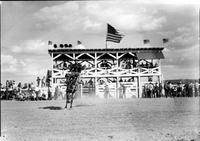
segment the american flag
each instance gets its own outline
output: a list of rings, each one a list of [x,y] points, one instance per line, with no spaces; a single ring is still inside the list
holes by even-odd
[[[110,42],[120,43],[121,40],[124,35],[120,33],[119,32],[118,30],[113,27],[109,24],[106,25],[108,25],[107,28],[108,26],[107,30],[107,34],[106,41],[112,41]]]

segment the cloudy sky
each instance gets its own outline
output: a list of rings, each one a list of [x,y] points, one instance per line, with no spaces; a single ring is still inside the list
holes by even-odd
[[[25,1],[7,2],[5,1],[1,3],[2,14],[1,15],[1,30],[2,34],[1,51],[1,82],[4,83],[8,79],[13,79],[17,82],[35,82],[37,76],[41,77],[45,75],[47,70],[51,68],[51,59],[47,51],[49,47],[46,43],[50,40],[56,43],[72,43],[75,47],[77,40],[81,40],[86,48],[105,48],[105,40],[107,27],[106,24],[109,23],[121,31],[125,35],[120,44],[109,44],[110,47],[119,48],[117,47],[124,48],[129,47],[134,48],[143,46],[143,39],[149,39],[151,43],[151,46],[162,46],[162,38],[169,38],[169,42],[164,51],[165,58],[162,62],[162,70],[165,79],[192,78],[199,78],[199,47],[198,42],[199,8],[199,4],[192,3],[192,0],[183,2],[168,1],[164,3],[160,3],[156,0],[153,4],[148,1],[119,1],[70,1],[66,2],[58,1]]]

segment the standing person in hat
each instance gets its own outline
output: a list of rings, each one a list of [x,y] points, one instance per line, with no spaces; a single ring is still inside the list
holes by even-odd
[[[195,82],[195,97],[199,96],[199,83],[197,82]]]
[[[177,97],[182,97],[182,91],[181,82],[179,82],[177,88]]]
[[[37,82],[37,87],[41,86],[40,85],[40,80],[41,80],[38,76],[36,80]]]
[[[106,99],[109,98],[109,94],[110,96],[109,92],[110,94],[109,89],[109,88],[107,83],[105,83],[104,95],[104,99],[105,97]]]
[[[126,98],[126,88],[124,84],[122,84],[122,98]]]
[[[159,87],[157,82],[156,81],[154,88],[154,96],[156,97],[160,97],[159,92]]]
[[[164,92],[166,99],[168,96],[169,90],[168,86],[168,82],[167,81],[164,85]]]
[[[154,86],[152,82],[150,82],[149,85],[150,98],[154,98],[153,97],[155,98],[155,95],[153,89],[154,91]]]

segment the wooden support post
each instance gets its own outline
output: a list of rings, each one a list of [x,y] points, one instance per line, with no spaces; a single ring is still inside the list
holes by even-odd
[[[97,74],[97,53],[95,51],[94,65],[95,63],[95,96],[97,96],[97,76],[96,78]]]
[[[77,59],[75,57],[75,53],[73,53],[73,60]]]
[[[80,98],[82,98],[83,92],[83,87],[81,83],[80,85]]]
[[[161,62],[159,58],[158,62],[159,60],[158,66],[159,64],[159,73],[161,73]]]
[[[141,83],[141,79],[139,75],[138,77],[138,98],[141,98],[142,96],[142,91],[141,86],[142,88]]]
[[[52,92],[51,96],[54,96],[55,89],[55,85],[53,79],[54,81],[53,77],[54,79],[54,73],[53,69],[54,61],[54,57],[53,56],[54,56],[52,52],[52,58],[51,57],[52,61],[52,65],[51,72],[52,73],[51,82],[49,82],[49,86],[52,82],[52,89],[51,94]],[[49,94],[47,98],[49,99],[49,97],[50,99]],[[48,88],[48,90],[49,90],[49,89]]]
[[[117,90],[116,94],[116,98],[119,98],[119,85],[120,87],[119,82],[119,77],[117,77],[116,88]]]
[[[162,83],[163,81],[161,69],[161,60],[159,58],[158,62],[159,60],[159,74],[160,72],[159,79],[159,83]]]
[[[117,90],[116,94],[116,98],[119,98],[119,76],[117,76],[116,79],[117,79],[116,86],[116,92]],[[117,61],[119,61],[118,58],[118,51],[116,54],[116,62],[117,60],[116,65],[117,71],[116,71],[118,75],[119,62]]]

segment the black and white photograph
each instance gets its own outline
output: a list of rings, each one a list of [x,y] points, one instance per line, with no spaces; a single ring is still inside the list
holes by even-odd
[[[170,0],[166,1],[152,0],[99,0],[73,1],[0,1],[1,17],[1,80],[0,84],[1,90],[1,124],[0,141],[7,141],[200,141],[200,65],[199,67],[200,2],[195,0]]]

